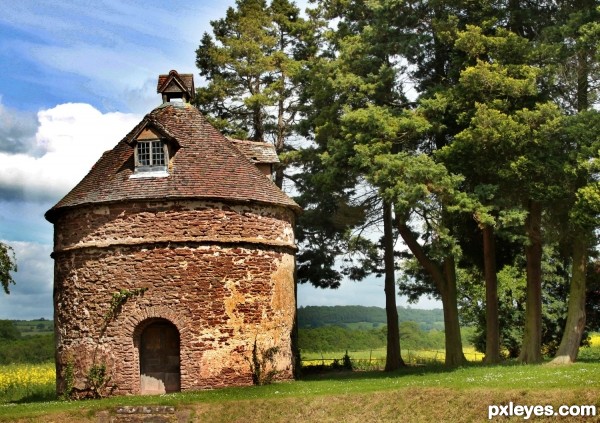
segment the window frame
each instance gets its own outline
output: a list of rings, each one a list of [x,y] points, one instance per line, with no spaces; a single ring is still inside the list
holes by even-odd
[[[149,139],[137,140],[134,149],[134,174],[138,174],[159,173],[163,174],[167,172],[169,160],[169,151],[167,143],[164,139],[156,138],[158,139]],[[148,155],[149,165],[140,164],[140,147],[145,144],[145,145],[149,145]],[[162,149],[162,156],[164,164],[160,164],[158,165],[154,163],[156,150],[155,144],[160,144],[160,148]]]

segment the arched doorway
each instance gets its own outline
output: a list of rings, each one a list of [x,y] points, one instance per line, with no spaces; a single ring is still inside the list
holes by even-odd
[[[170,322],[164,319],[153,319],[142,328],[139,342],[140,376],[141,394],[159,394],[180,391],[180,335],[176,327]]]

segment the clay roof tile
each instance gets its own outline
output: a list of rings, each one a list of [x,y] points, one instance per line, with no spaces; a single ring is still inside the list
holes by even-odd
[[[188,104],[184,105],[163,104],[152,111],[122,140],[111,150],[103,154],[90,171],[68,194],[46,213],[46,218],[52,222],[62,209],[86,205],[131,200],[200,198],[239,202],[254,202],[284,206],[298,212],[301,208],[270,180],[229,140],[213,127],[196,108]],[[156,129],[167,137],[177,147],[169,166],[169,176],[130,178],[134,171],[134,159],[135,137],[146,127]]]
[[[229,138],[237,149],[241,151],[244,155],[254,163],[259,163],[272,164],[279,163],[279,159],[276,152],[274,145],[265,142],[261,142],[235,139]]]

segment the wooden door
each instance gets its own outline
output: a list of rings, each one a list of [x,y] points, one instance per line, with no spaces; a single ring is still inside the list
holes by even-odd
[[[159,394],[180,391],[180,339],[178,330],[174,325],[166,321],[158,321],[149,325],[143,330],[140,341],[140,360],[141,394]]]

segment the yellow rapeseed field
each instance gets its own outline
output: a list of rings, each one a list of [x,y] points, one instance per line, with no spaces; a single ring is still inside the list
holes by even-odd
[[[54,363],[45,363],[41,364],[22,364],[0,365],[0,401],[10,399],[17,397],[26,397],[35,394],[40,391],[45,391],[49,389],[53,389],[55,382],[55,368]]]

